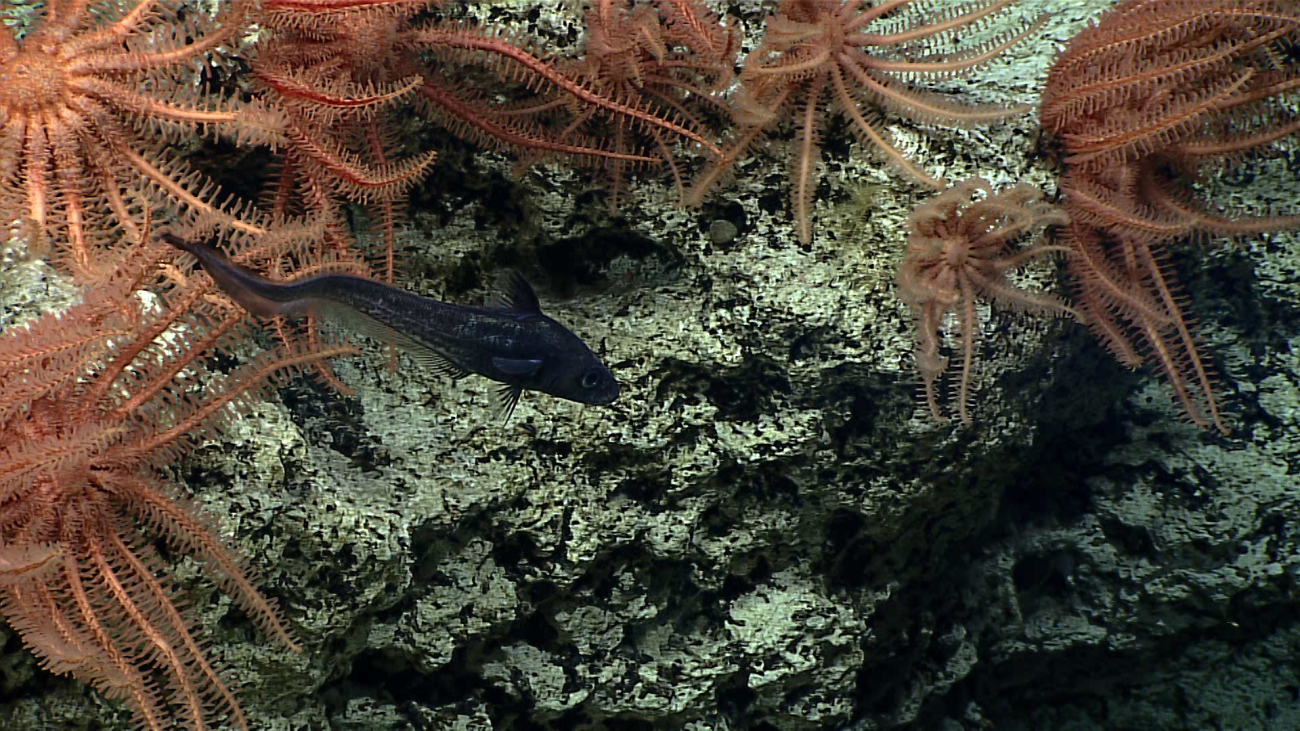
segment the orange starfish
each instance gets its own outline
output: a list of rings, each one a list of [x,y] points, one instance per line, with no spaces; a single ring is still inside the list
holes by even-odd
[[[982,296],[1014,309],[1068,315],[1080,319],[1077,312],[1049,293],[1019,288],[1006,278],[1009,273],[1040,257],[1069,252],[1066,247],[1051,245],[1016,248],[1012,243],[1026,234],[1048,226],[1068,224],[1069,219],[1059,208],[1043,201],[1041,192],[1025,184],[995,193],[988,182],[977,178],[958,183],[949,190],[918,206],[909,219],[908,248],[899,268],[898,296],[913,306],[918,322],[916,361],[927,405],[935,419],[944,419],[934,385],[948,366],[948,358],[941,354],[941,333],[946,315],[955,310],[961,346],[960,376],[954,384],[954,399],[961,423],[969,424],[970,389],[979,330],[975,302]]]
[[[83,302],[62,315],[47,315],[27,328],[10,328],[0,339],[0,548],[0,611],[50,672],[70,674],[129,706],[139,727],[154,730],[181,728],[206,729],[223,716],[236,728],[248,727],[233,690],[208,657],[201,629],[179,598],[151,539],[161,537],[172,550],[199,560],[206,572],[263,631],[285,647],[295,647],[274,603],[257,592],[255,574],[213,522],[158,473],[275,379],[352,350],[303,346],[271,352],[223,378],[200,367],[203,359],[243,328],[244,312],[217,299],[207,277],[186,277],[171,285],[155,286],[161,260],[171,253],[149,243],[131,248],[123,261]],[[156,310],[141,315],[131,295],[143,285],[160,293]]]
[[[180,12],[167,2],[141,0],[127,11],[120,3],[83,0],[48,0],[32,33],[22,39],[0,30],[0,221],[39,250],[54,245],[57,262],[83,281],[93,281],[113,267],[104,254],[124,231],[131,240],[141,241],[150,209],[163,206],[182,216],[216,218],[233,227],[251,231],[257,227],[239,220],[239,206],[217,204],[216,186],[165,150],[176,139],[192,137],[199,128],[236,125],[245,138],[268,142],[278,124],[253,110],[239,111],[236,102],[209,103],[193,84],[191,65],[234,37],[247,24],[253,3],[249,0],[233,0],[215,21],[198,12]]]
[[[1023,41],[1043,25],[1045,17],[1014,27],[979,44],[966,41],[970,31],[986,25],[1018,0],[976,0],[939,13],[931,3],[908,0],[888,0],[871,5],[861,0],[781,0],[776,16],[769,17],[763,41],[746,60],[740,79],[743,84],[736,116],[742,127],[720,161],[704,171],[687,200],[696,205],[758,138],[783,119],[791,119],[795,127],[791,165],[791,201],[801,242],[811,241],[811,207],[821,161],[821,134],[835,112],[844,115],[854,136],[883,153],[890,164],[912,180],[940,190],[948,183],[932,176],[897,149],[877,119],[882,109],[919,122],[969,127],[1028,112],[1029,106],[964,105],[918,88],[917,81],[967,75]]]
[[[1228,431],[1216,394],[1216,379],[1210,359],[1204,354],[1169,252],[1194,240],[1241,237],[1300,226],[1300,216],[1250,216],[1198,194],[1194,183],[1226,166],[1280,151],[1279,141],[1300,134],[1300,117],[1292,105],[1300,84],[1300,66],[1293,53],[1300,40],[1300,4],[1278,0],[1128,0],[1109,11],[1071,40],[1048,74],[1040,115],[1044,128],[1058,135],[1066,154],[1061,186],[1071,223],[1063,238],[1075,253],[1068,262],[1076,283],[1079,305],[1096,337],[1128,368],[1151,364],[1161,373],[1191,422]]]

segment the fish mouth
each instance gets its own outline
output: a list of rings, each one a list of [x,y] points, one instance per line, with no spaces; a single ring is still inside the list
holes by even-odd
[[[611,404],[618,399],[621,394],[621,390],[616,383],[609,393],[602,394],[591,400],[590,403],[594,405],[607,405]]]

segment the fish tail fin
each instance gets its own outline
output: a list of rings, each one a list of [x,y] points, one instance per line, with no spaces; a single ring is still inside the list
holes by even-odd
[[[158,235],[163,241],[195,256],[205,271],[225,294],[252,314],[264,317],[274,317],[278,316],[299,317],[313,314],[316,302],[313,298],[300,296],[298,287],[273,282],[252,271],[230,261],[222,252],[207,244],[182,238],[170,232],[163,232]]]

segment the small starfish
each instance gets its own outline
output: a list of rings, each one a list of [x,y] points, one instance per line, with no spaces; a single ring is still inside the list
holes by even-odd
[[[935,391],[935,382],[948,366],[948,358],[940,354],[940,332],[947,314],[954,311],[961,341],[962,359],[960,376],[953,388],[960,422],[969,424],[970,387],[978,332],[976,301],[982,296],[1013,309],[1082,317],[1053,294],[1017,287],[1006,275],[1041,257],[1070,252],[1065,246],[1043,245],[1021,248],[1012,246],[1013,241],[1039,228],[1070,223],[1068,217],[1057,207],[1042,200],[1042,192],[1022,184],[995,194],[987,180],[973,178],[962,182],[917,207],[909,219],[908,247],[899,269],[898,295],[916,311],[918,322],[916,361],[928,406],[935,419],[944,420]]]

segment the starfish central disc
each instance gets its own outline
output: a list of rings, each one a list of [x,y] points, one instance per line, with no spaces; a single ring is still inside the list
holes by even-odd
[[[29,114],[62,106],[67,85],[64,68],[55,57],[37,51],[21,53],[8,62],[0,66],[0,109]]]

